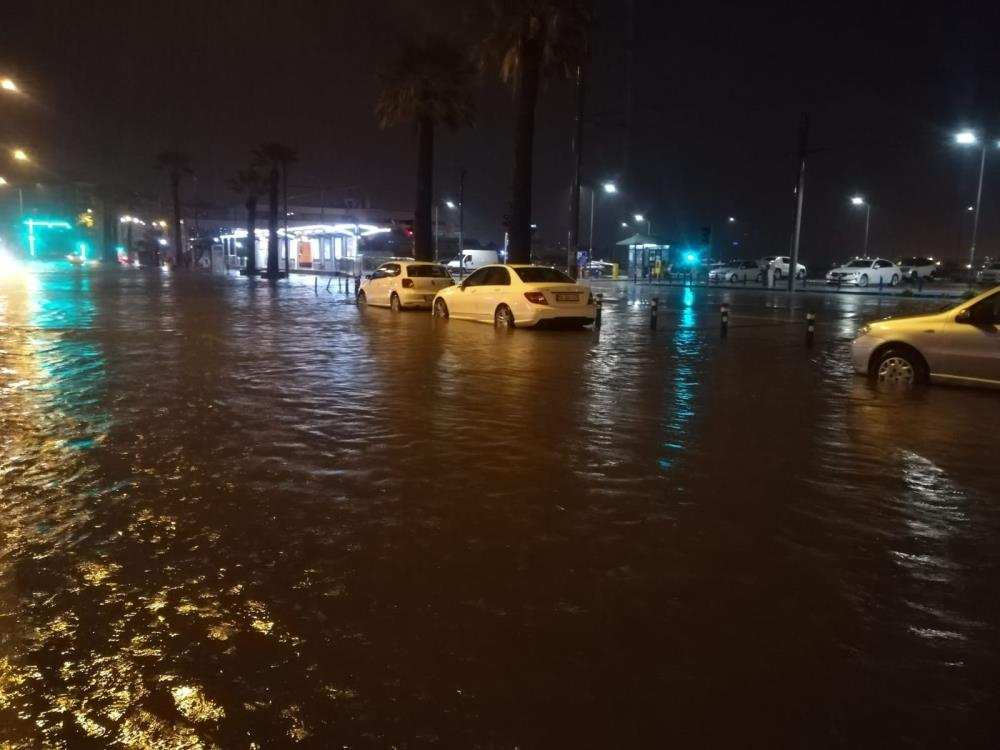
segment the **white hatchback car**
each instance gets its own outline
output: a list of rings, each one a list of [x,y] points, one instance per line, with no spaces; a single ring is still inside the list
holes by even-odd
[[[895,287],[903,277],[900,268],[891,261],[879,258],[857,258],[843,265],[832,268],[826,275],[827,284],[845,284],[866,287],[872,284],[883,284]]]
[[[595,306],[593,296],[589,288],[577,283],[564,273],[549,267],[515,264],[506,265],[496,264],[478,269],[460,284],[440,291],[432,302],[434,317],[463,319],[492,323],[498,327],[532,327],[540,325],[561,323],[566,325],[581,326],[593,323],[595,318]]]
[[[384,262],[373,272],[365,276],[358,291],[357,300],[359,304],[386,306],[397,312],[405,308],[430,308],[435,295],[440,289],[454,285],[453,280],[444,266],[436,263],[403,259]]]

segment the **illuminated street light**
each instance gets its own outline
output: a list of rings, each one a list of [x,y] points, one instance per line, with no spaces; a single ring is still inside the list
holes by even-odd
[[[969,212],[973,212],[975,210],[974,206],[968,206],[966,210]]]
[[[983,181],[988,143],[985,140],[982,144],[976,203],[974,209],[973,229],[970,249],[969,264],[970,269],[975,267],[975,255],[983,185]],[[968,130],[955,134],[955,143],[962,145],[979,145],[980,141],[975,132]],[[995,144],[1000,147],[1000,140]]]
[[[18,161],[28,161],[29,159],[28,155],[23,149],[17,148],[11,152],[14,159]]]
[[[10,77],[5,77],[0,80],[0,88],[6,91],[13,93],[18,93],[19,90],[16,84]]]
[[[622,228],[626,228],[629,226],[628,223],[623,221],[622,223],[621,221],[621,226]]]
[[[736,222],[736,218],[732,216],[731,216],[726,220],[730,223],[734,223]]]
[[[1,176],[0,177],[0,186],[4,186],[8,184],[6,179]]]
[[[864,247],[864,257],[867,258],[869,251],[869,234],[870,224],[871,206],[861,195],[856,195],[850,198],[851,204],[855,206],[864,206],[866,210],[865,234]]]
[[[651,235],[651,221],[646,219],[643,214],[639,213],[634,215],[634,220],[638,223],[646,222],[647,228],[647,235]]]
[[[618,192],[617,185],[612,182],[603,182],[603,188],[606,193],[613,194]]]
[[[457,207],[454,201],[450,200],[445,200],[445,204],[448,209],[454,209]]]

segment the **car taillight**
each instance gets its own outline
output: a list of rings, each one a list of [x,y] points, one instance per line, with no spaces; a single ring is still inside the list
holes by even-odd
[[[523,294],[527,300],[534,304],[545,305],[549,304],[543,293],[539,292],[527,292]]]
[[[402,278],[402,288],[414,288],[414,281],[409,278]]]

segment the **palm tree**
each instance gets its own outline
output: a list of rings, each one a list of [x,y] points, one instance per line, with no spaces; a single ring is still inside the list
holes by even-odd
[[[414,214],[414,257],[418,260],[433,260],[434,254],[432,234],[433,168],[435,127],[440,124],[454,130],[461,126],[471,125],[474,120],[474,105],[471,93],[471,83],[475,74],[475,69],[466,50],[447,38],[431,35],[422,40],[404,42],[398,56],[379,76],[379,92],[375,107],[375,115],[380,127],[385,128],[411,122],[417,135],[418,147],[416,199]]]
[[[491,0],[490,29],[481,44],[481,63],[498,66],[500,79],[512,87],[515,104],[514,166],[509,233],[509,262],[530,262],[533,154],[535,115],[538,94],[543,78],[571,78],[586,56],[588,31],[591,15],[581,0]]]
[[[247,235],[248,251],[246,272],[248,277],[256,276],[256,214],[258,198],[266,189],[263,178],[259,171],[251,167],[240,171],[227,181],[227,186],[233,191],[245,197],[245,206],[247,210]]]
[[[181,221],[180,182],[182,175],[191,174],[190,157],[185,152],[167,150],[159,153],[156,157],[156,167],[168,172],[170,183],[173,211],[172,231],[175,267],[183,266],[184,256],[181,235]]]
[[[267,169],[267,180],[269,196],[269,233],[266,277],[273,279],[278,278],[280,272],[278,246],[278,212],[279,182],[283,173],[285,177],[285,202],[287,215],[287,169],[289,164],[297,159],[294,149],[275,142],[261,144],[254,152],[254,161],[256,166]],[[287,244],[286,247],[286,274],[288,270],[287,263]]]

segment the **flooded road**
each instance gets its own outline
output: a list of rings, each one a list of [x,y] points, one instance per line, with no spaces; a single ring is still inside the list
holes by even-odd
[[[724,291],[662,289],[659,330],[649,332],[647,291],[609,285],[601,332],[497,331],[488,326],[357,307],[305,277],[274,288],[233,277],[131,270],[48,271],[0,279],[0,748],[323,748],[996,747],[1000,739],[1000,462],[996,445],[999,394],[939,387],[905,394],[879,392],[851,373],[847,344],[864,318],[941,306],[939,301],[803,295]],[[807,307],[820,314],[816,346],[806,350],[802,320]],[[718,303],[733,304],[729,338],[719,339]]]

